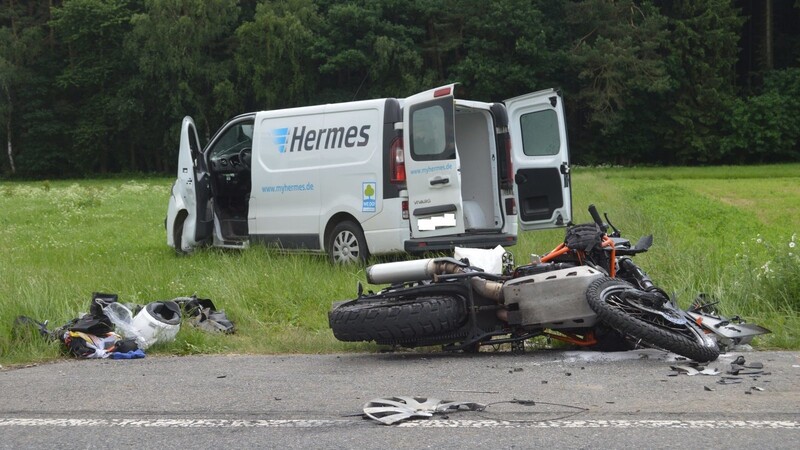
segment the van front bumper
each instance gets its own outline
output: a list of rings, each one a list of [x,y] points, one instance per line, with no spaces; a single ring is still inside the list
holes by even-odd
[[[479,248],[493,248],[499,245],[505,247],[517,244],[517,236],[510,234],[478,234],[480,235],[435,237],[420,239],[410,239],[404,242],[404,250],[409,253],[421,253],[431,251],[453,250],[456,246],[460,247]]]

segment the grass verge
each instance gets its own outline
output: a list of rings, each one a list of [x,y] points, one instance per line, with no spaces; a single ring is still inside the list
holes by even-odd
[[[4,211],[0,225],[0,365],[52,360],[60,355],[57,345],[49,344],[30,331],[12,332],[14,318],[20,314],[51,322],[53,328],[87,310],[92,291],[118,293],[122,302],[142,303],[195,294],[210,299],[236,323],[237,335],[212,336],[184,326],[175,342],[151,350],[171,354],[214,353],[306,353],[375,350],[371,344],[343,344],[333,339],[326,322],[331,302],[354,297],[356,282],[366,282],[362,267],[332,267],[320,256],[283,253],[258,246],[242,252],[204,249],[188,257],[178,257],[166,246],[163,225],[171,179],[110,180],[0,183],[0,201]],[[800,349],[798,309],[800,293],[796,245],[800,216],[795,205],[800,204],[800,164],[727,168],[580,168],[574,171],[574,222],[589,222],[588,203],[595,203],[632,241],[652,232],[656,243],[649,253],[637,257],[637,263],[685,307],[700,291],[719,297],[724,314],[738,314],[774,331],[757,341],[759,347]],[[531,253],[544,254],[563,239],[563,230],[520,233],[519,244],[511,248],[519,265],[525,263]]]

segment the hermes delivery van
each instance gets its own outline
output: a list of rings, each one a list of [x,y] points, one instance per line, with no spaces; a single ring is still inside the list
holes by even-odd
[[[203,149],[200,144],[192,118],[183,119],[178,160],[178,175],[172,189],[166,222],[167,243],[181,253],[203,244],[239,249],[258,242],[290,249],[327,253],[333,262],[365,261],[370,254],[448,250],[455,246],[488,248],[516,244],[518,226],[525,230],[563,226],[572,221],[569,160],[563,105],[559,92],[550,89],[514,98],[498,104],[454,99],[454,85],[447,85],[403,99],[390,98],[257,112],[237,116],[222,126]]]

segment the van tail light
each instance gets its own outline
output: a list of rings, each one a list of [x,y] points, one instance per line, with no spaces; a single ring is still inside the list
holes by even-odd
[[[390,182],[393,184],[404,184],[406,181],[406,177],[404,155],[403,140],[401,136],[397,136],[392,142],[390,149]]]
[[[401,204],[402,217],[405,221],[409,219],[409,208],[408,210],[409,205],[408,200],[403,200]]]
[[[505,199],[505,211],[507,215],[517,215],[517,211],[515,199],[512,197],[510,197]]]

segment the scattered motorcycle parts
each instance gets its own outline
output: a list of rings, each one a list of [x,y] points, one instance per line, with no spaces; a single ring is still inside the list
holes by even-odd
[[[426,398],[403,396],[373,399],[363,406],[364,416],[384,424],[389,425],[408,419],[423,418],[430,418],[436,413],[442,413],[453,412],[461,410],[478,411],[485,409],[485,405],[472,402],[455,402],[430,398]]]
[[[728,318],[722,315],[714,308],[719,302],[710,299],[704,294],[700,294],[687,312],[703,330],[715,337],[722,352],[728,351],[737,346],[750,344],[755,336],[772,333],[769,329],[753,324],[749,324],[739,317]]]

